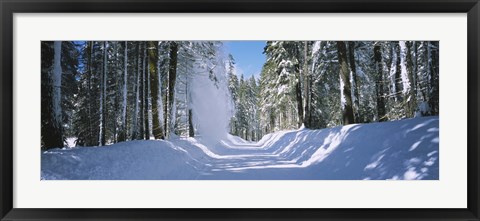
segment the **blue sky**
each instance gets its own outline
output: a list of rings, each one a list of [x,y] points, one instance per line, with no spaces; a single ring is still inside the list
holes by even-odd
[[[245,78],[249,78],[251,75],[255,75],[258,80],[262,67],[266,60],[266,56],[262,53],[265,46],[265,41],[224,41],[224,44],[228,53],[232,54],[235,60],[238,72],[243,74]]]

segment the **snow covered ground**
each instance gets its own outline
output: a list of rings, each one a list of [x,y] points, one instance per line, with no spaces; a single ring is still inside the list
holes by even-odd
[[[48,180],[52,179],[135,180],[189,180],[194,179],[233,180],[289,180],[293,179],[308,180],[356,180],[371,179],[375,180],[394,179],[439,179],[439,117],[422,117],[391,122],[349,125],[340,127],[318,130],[305,129],[290,131],[282,131],[266,135],[258,143],[252,143],[230,135],[220,141],[212,143],[201,137],[191,138],[175,138],[167,141],[157,140],[123,142],[103,147],[82,147],[57,149],[41,152],[41,179]]]

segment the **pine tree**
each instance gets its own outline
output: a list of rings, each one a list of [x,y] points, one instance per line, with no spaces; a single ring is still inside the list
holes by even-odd
[[[146,45],[144,57],[146,61],[145,72],[144,89],[144,101],[145,105],[144,110],[144,136],[147,141],[148,139],[149,141],[151,132],[150,129],[150,124],[151,120],[150,115],[151,106],[150,89],[151,85],[150,84],[150,73],[148,57],[147,51],[149,50],[149,47],[146,42]]]
[[[145,129],[146,125],[145,120],[146,104],[145,99],[146,95],[145,84],[146,80],[145,73],[146,66],[145,62],[146,58],[146,46],[145,42],[142,42],[141,45],[142,49],[140,54],[142,62],[141,63],[141,69],[139,91],[139,125],[139,131],[138,138],[142,140],[146,139],[145,134]]]
[[[228,55],[227,66],[227,72],[229,81],[228,88],[230,93],[234,108],[238,107],[238,97],[239,81],[235,71],[235,61],[232,55],[230,54]],[[239,135],[238,132],[238,119],[236,118],[236,114],[234,114],[231,119],[230,122],[230,133],[235,135]]]
[[[379,43],[374,44],[374,60],[376,71],[376,79],[375,83],[376,83],[375,87],[376,89],[377,113],[378,121],[384,121],[386,120],[385,115],[385,107],[384,94],[383,81],[384,83],[383,77],[383,73],[381,63],[382,57],[381,52],[381,48]]]
[[[107,64],[108,63],[107,56],[107,41],[103,42],[103,56],[104,54],[103,63],[103,69],[101,77],[100,91],[99,103],[100,101],[99,119],[100,117],[99,126],[99,138],[98,145],[103,147],[106,143],[106,130],[105,132],[106,126],[105,112],[106,106],[106,92]]]
[[[276,129],[277,125],[275,124],[276,120],[276,114],[279,109],[276,109],[274,104],[275,102],[275,93],[276,88],[274,88],[275,78],[276,77],[274,63],[268,60],[263,66],[260,76],[259,100],[260,118],[260,123],[264,127],[260,129],[265,133],[269,133],[272,132]],[[238,111],[238,106],[236,110]]]
[[[126,129],[127,109],[127,97],[128,93],[127,89],[128,77],[128,43],[126,40],[124,43],[124,58],[123,62],[124,68],[123,73],[124,71],[122,86],[123,86],[122,95],[122,109],[121,122],[119,136],[118,141],[121,142],[126,140]]]
[[[439,43],[440,42],[436,41],[434,42],[430,42],[428,43],[431,49],[430,50],[429,56],[430,58],[428,64],[429,62],[430,71],[429,69],[430,75],[430,80],[429,85],[431,85],[430,95],[429,104],[432,110],[432,115],[439,115],[439,58]]]
[[[75,137],[74,129],[73,125],[75,113],[77,110],[75,102],[75,96],[79,93],[78,88],[79,68],[79,64],[80,52],[78,48],[82,46],[72,41],[62,41],[62,49],[61,68],[62,72],[61,77],[61,102],[62,116],[61,118],[63,134],[64,139],[68,138]]]
[[[401,60],[400,47],[399,42],[395,42],[394,44],[393,42],[395,49],[395,60],[396,64],[394,82],[395,82],[393,86],[394,86],[394,90],[393,92],[395,99],[396,102],[402,101],[401,91],[403,90],[402,86],[401,69]]]
[[[302,72],[303,76],[304,92],[303,94],[305,98],[304,107],[304,125],[307,129],[312,127],[312,122],[311,101],[311,96],[312,92],[311,89],[312,85],[311,76],[309,72],[308,65],[309,58],[308,55],[308,44],[309,44],[306,40],[304,43],[304,50],[303,67]]]
[[[62,53],[62,41],[54,41],[54,61],[52,79],[53,94],[52,98],[53,102],[53,113],[54,127],[59,129],[58,130],[61,135],[63,132],[61,124],[62,124],[62,104],[61,106],[62,96],[61,92],[62,84],[62,69],[61,65]]]
[[[403,91],[403,95],[405,98],[404,103],[405,101],[405,116],[410,118],[414,116],[416,105],[416,98],[413,85],[413,76],[411,52],[411,47],[409,41],[400,41],[399,43],[401,50],[401,61],[402,75]]]
[[[87,42],[83,45],[82,54],[82,58],[84,62],[84,68],[83,72],[80,76],[80,81],[78,93],[74,100],[76,109],[73,121],[73,133],[77,138],[76,144],[82,146],[94,146],[98,145],[99,127],[96,126],[98,122],[98,106],[99,102],[95,102],[95,97],[98,97],[99,93],[98,87],[94,87],[100,83],[99,78],[94,70],[97,66],[98,62],[95,62],[95,56],[100,54],[95,49],[95,42]]]
[[[360,115],[359,111],[360,107],[360,103],[359,98],[360,100],[359,89],[359,82],[356,69],[355,54],[355,42],[353,41],[349,41],[348,44],[348,52],[349,64],[352,82],[353,84],[352,89],[353,87],[353,92],[352,96],[354,101],[354,116],[355,122],[360,122]]]
[[[158,68],[157,64],[158,62],[158,42],[154,41],[150,41],[149,44],[149,51],[148,49],[149,60],[150,84],[151,84],[150,88],[152,107],[152,114],[153,136],[157,139],[165,139],[162,126],[160,122],[161,120],[159,113],[161,112],[161,97],[159,96],[160,88],[160,82]]]
[[[368,123],[377,120],[377,85],[382,84],[382,90],[386,87],[385,84],[388,78],[388,57],[382,57],[389,54],[385,51],[385,47],[380,46],[380,52],[379,70],[376,65],[375,60],[374,46],[376,42],[371,42],[367,41],[361,42],[356,41],[355,44],[355,48],[354,52],[355,56],[355,67],[356,71],[354,76],[352,73],[355,86],[351,86],[357,91],[353,93],[356,98],[354,101],[355,106],[354,111],[359,116],[355,118],[355,122],[360,123]],[[383,82],[377,82],[377,78],[381,78]],[[380,71],[381,76],[377,76],[377,71]],[[381,98],[384,98],[383,94]]]
[[[136,53],[135,53],[137,57],[136,62],[136,81],[135,79],[136,83],[134,86],[135,90],[135,100],[134,98],[135,109],[133,115],[133,124],[132,135],[131,139],[134,140],[138,139],[139,134],[139,124],[138,120],[140,111],[140,106],[139,102],[140,98],[140,76],[141,58],[140,54],[141,48],[140,50],[140,46],[139,42],[136,46]]]
[[[250,137],[252,141],[257,141],[260,139],[261,133],[259,122],[258,93],[258,88],[257,81],[253,75],[249,78],[249,80],[247,86],[248,90],[247,95],[247,103],[249,112],[248,124]]]
[[[243,73],[240,77],[239,83],[238,98],[238,103],[236,115],[236,119],[238,120],[238,135],[242,137],[244,139],[248,139],[248,116],[247,95],[247,90],[248,92],[247,84],[244,79]]]
[[[295,42],[274,41],[276,42],[267,42],[267,46],[265,48],[265,52],[267,55],[267,60],[270,60],[276,67],[277,76],[275,86],[278,90],[277,95],[273,100],[280,109],[280,114],[276,117],[280,127],[285,129],[290,128],[298,128],[303,122],[303,101],[301,92],[302,90],[299,69],[300,64],[298,58],[300,56],[299,47],[300,43]],[[292,100],[296,106],[290,108],[291,102]],[[292,119],[296,119],[294,124]],[[293,112],[286,113],[293,110]]]
[[[331,127],[341,125],[343,120],[341,103],[340,80],[338,73],[340,72],[338,60],[338,51],[336,42],[330,41],[322,41],[320,42],[315,42],[313,46],[312,69],[312,80],[313,82],[311,98],[312,96],[312,115],[314,124],[311,128],[320,128]]]
[[[63,132],[61,124],[61,107],[60,103],[61,95],[61,63],[61,42],[42,42],[41,48],[42,58],[42,109],[42,124],[41,128],[42,132],[42,149],[48,149],[58,147],[63,147]]]
[[[170,43],[169,66],[168,79],[168,102],[166,106],[168,111],[168,112],[165,117],[169,116],[169,120],[164,121],[167,127],[166,133],[168,137],[168,135],[173,132],[174,123],[172,122],[174,118],[174,110],[173,112],[174,104],[174,96],[176,77],[177,65],[178,43],[174,41]]]
[[[346,47],[345,42],[341,41],[337,41],[338,60],[340,67],[340,71],[341,87],[340,87],[342,99],[343,123],[345,125],[354,123],[354,118],[353,113],[351,93],[350,76],[349,69],[347,64],[347,60]]]

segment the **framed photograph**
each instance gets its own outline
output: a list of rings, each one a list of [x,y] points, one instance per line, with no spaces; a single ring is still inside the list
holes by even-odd
[[[295,220],[326,219],[479,220],[479,161],[478,142],[479,7],[478,0],[457,1],[439,0],[410,2],[386,1],[291,1],[271,0],[251,2],[233,1],[73,1],[1,1],[2,20],[1,55],[1,184],[1,220],[136,220],[147,219],[170,220],[228,219],[264,220],[278,219]]]

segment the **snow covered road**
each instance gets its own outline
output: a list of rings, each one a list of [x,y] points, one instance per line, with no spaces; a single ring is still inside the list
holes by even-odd
[[[218,141],[210,141],[201,137],[191,138],[173,138],[167,141],[157,140],[123,142],[103,147],[80,147],[49,150],[41,153],[41,179],[106,180],[189,180],[194,179],[233,180],[289,180],[293,179],[312,180],[415,179],[439,179],[439,117],[424,117],[391,122],[364,124],[356,124],[340,127],[317,130],[304,130],[282,131],[266,135],[258,142],[254,143],[229,135]]]

